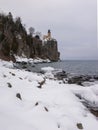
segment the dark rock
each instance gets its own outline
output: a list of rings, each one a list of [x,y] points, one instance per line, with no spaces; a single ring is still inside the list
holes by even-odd
[[[45,74],[45,71],[41,70],[40,71],[41,74]]]
[[[97,80],[98,80],[98,75],[94,75],[94,79]]]
[[[43,87],[39,85],[39,86],[36,87],[41,88]]]
[[[20,93],[17,93],[16,96],[18,98],[21,100],[22,100],[21,95]]]
[[[28,63],[24,61],[20,62],[21,61],[18,61],[13,64],[15,68],[25,69],[28,68]],[[30,66],[30,65],[29,64],[29,66]]]
[[[59,84],[62,84],[62,82],[59,82]]]
[[[32,65],[32,67],[35,67],[35,65]]]
[[[16,76],[14,75],[16,74],[12,73],[11,72],[12,76]]]
[[[22,68],[25,69],[28,67],[24,65],[23,64]]]
[[[11,76],[15,76],[15,74],[11,72],[8,72],[13,75]]]
[[[35,105],[36,106],[40,103],[36,102]]]
[[[75,96],[79,98],[81,101],[82,98],[80,94],[75,94]]]
[[[54,76],[59,80],[63,80],[65,77],[66,79],[68,75],[67,74],[65,71],[60,71],[62,72],[57,72]]]
[[[79,129],[83,129],[82,123],[77,123],[77,128]]]
[[[12,87],[11,83],[7,83],[9,88],[13,88]]]
[[[20,76],[19,79],[23,80]]]
[[[19,61],[14,62],[17,64],[21,64],[21,62]]]
[[[90,112],[97,117],[98,117],[98,110],[90,109]]]
[[[48,112],[49,111],[45,106],[44,109]]]
[[[8,76],[4,75],[2,76],[5,78]]]
[[[60,128],[60,124],[58,124],[58,128]]]
[[[84,81],[83,80],[81,76],[74,76],[76,77],[72,77],[68,79],[68,83],[70,84],[74,84],[74,83],[78,84],[82,84],[80,82]]]
[[[27,62],[23,61],[20,63],[23,65],[27,65]]]
[[[26,69],[26,71],[31,72],[31,70],[30,69]]]
[[[81,75],[77,76],[73,76],[68,78],[68,83],[71,84],[77,84],[83,86],[83,82],[94,82],[95,81],[92,76],[86,75]]]
[[[83,86],[82,81],[78,81],[77,84],[78,85]]]

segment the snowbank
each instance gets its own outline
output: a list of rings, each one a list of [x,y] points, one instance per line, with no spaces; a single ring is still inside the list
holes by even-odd
[[[78,94],[85,98],[85,100],[98,104],[98,84],[95,85],[90,87],[83,87],[76,85],[72,85],[60,83],[60,81],[54,80],[47,77],[47,79],[45,74],[40,74],[28,72],[23,70],[13,69],[9,66],[12,66],[12,63],[1,61],[0,62],[0,130],[53,130],[79,130],[78,124],[80,124],[81,128],[81,129],[86,130],[98,130],[98,121],[95,116],[92,115],[88,109],[84,106],[80,100],[76,95],[77,94]],[[52,68],[44,68],[43,70],[49,73],[54,69]],[[15,95],[20,94],[22,100]],[[39,85],[41,85],[41,88],[39,88]]]

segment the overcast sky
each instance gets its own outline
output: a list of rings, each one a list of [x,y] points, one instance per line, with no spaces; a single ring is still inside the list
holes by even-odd
[[[97,35],[97,0],[0,0],[0,11],[7,13],[11,11],[14,17],[19,16],[22,18],[22,23],[26,24],[27,28],[31,27],[30,26],[34,27],[36,31],[39,31],[43,33],[41,34],[46,34],[48,29],[50,29],[53,37],[58,40],[58,47],[61,54],[61,59],[98,59],[98,54]]]

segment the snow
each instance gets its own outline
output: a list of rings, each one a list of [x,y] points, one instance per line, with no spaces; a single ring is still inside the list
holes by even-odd
[[[15,58],[17,62],[21,62],[34,63],[40,63],[44,62],[49,63],[51,61],[48,59],[43,59],[36,57],[35,59],[29,58],[29,59],[24,56],[24,57],[15,56]]]
[[[24,71],[26,70],[13,69],[13,65],[12,62],[7,62],[0,60],[0,130],[59,130],[57,129],[64,130],[79,130],[78,126],[77,128],[77,123],[81,123],[83,127],[83,130],[98,130],[98,121],[96,117],[90,113],[90,111],[82,104],[80,100],[76,95],[77,94],[84,98],[86,101],[97,104],[98,106],[98,84],[90,86],[91,87],[84,87],[73,84],[74,85],[64,84],[59,82],[61,81],[56,80],[51,72],[55,69],[54,68],[46,67],[41,70],[45,70],[45,74],[40,74]],[[38,88],[39,84],[46,78],[45,82],[42,86],[42,88]],[[17,92],[18,93],[22,94],[21,95],[22,100],[16,97]],[[8,87],[8,83],[12,84],[12,88]]]
[[[54,70],[54,68],[52,67],[44,67],[40,69],[45,72],[50,72]]]

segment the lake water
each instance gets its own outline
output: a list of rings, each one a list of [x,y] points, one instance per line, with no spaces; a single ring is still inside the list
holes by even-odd
[[[36,66],[32,69],[34,70],[41,71],[39,70],[43,67],[48,67],[49,66],[57,69],[61,69],[66,71],[67,73],[80,74],[78,75],[82,74],[97,75],[98,75],[98,61],[86,61],[72,60],[67,60],[63,61],[50,63],[43,63],[35,65]]]

